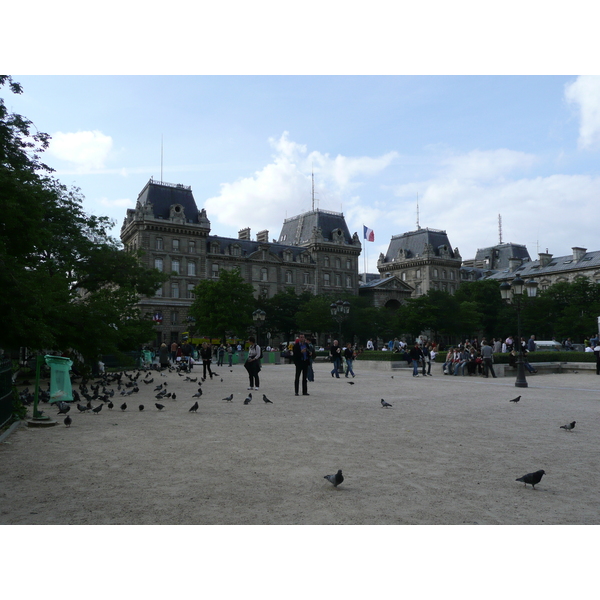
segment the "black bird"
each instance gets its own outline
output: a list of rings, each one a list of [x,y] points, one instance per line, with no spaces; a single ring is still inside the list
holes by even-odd
[[[266,403],[273,403],[272,401],[267,398],[265,394],[263,394],[263,401]]]
[[[174,400],[176,400],[176,394],[174,393],[173,392],[171,398]]]
[[[164,393],[161,392],[154,397],[159,400],[164,398],[166,396],[166,392]]]
[[[123,403],[120,407],[122,411],[125,411],[127,408],[127,404],[125,403]]]
[[[72,423],[72,419],[71,417],[67,415],[64,420],[66,427],[70,427]]]
[[[154,382],[153,378],[152,378],[148,380],[145,379],[141,381],[146,384],[150,384]]]
[[[354,382],[352,381],[346,382],[350,385],[354,385]]]
[[[162,390],[163,388],[163,384],[159,384],[161,385],[157,385],[154,390],[155,392],[158,391]]]
[[[77,407],[80,413],[87,412],[85,411],[89,410],[89,407],[81,404],[77,404]]]
[[[525,486],[528,484],[531,484],[533,489],[535,489],[535,485],[541,481],[543,475],[545,474],[545,470],[539,470],[533,473],[529,473],[515,480],[518,481],[524,482]]]
[[[562,428],[568,431],[570,431],[575,428],[576,421],[573,421],[573,422],[560,426],[560,428]]]
[[[63,402],[61,402],[57,405],[59,409],[58,415],[62,414],[66,415],[69,411],[70,409],[70,405]]]
[[[514,402],[515,404],[519,402],[521,398],[521,396],[519,396],[515,398],[510,400],[509,402]]]
[[[196,412],[199,407],[199,405],[197,401],[196,401],[189,410],[189,412]]]
[[[329,475],[325,475],[324,478],[326,479],[336,487],[341,484],[344,480],[344,478],[342,474],[342,469],[338,470],[336,474]]]
[[[392,407],[392,405],[384,400],[385,399],[381,399],[381,403],[382,407],[386,408],[391,407]]]
[[[157,403],[155,403],[156,408],[160,411],[164,408],[164,405]]]
[[[92,409],[92,412],[96,414],[99,414],[103,406],[103,404],[99,404],[98,406]]]
[[[252,400],[252,393],[250,393],[246,399],[244,401],[244,405],[248,405]]]
[[[199,388],[196,394],[195,394],[191,397],[198,398],[196,397],[201,397],[203,392],[201,388]]]
[[[114,403],[113,405],[112,401],[108,403],[108,407],[110,411],[111,410],[114,408]]]
[[[140,412],[144,410],[144,405],[142,404],[140,404],[138,408]]]
[[[231,402],[233,398],[233,394],[234,393],[230,394],[230,396],[223,398],[222,401],[226,401]]]

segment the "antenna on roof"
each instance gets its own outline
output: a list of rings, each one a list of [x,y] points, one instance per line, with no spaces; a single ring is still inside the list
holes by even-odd
[[[163,181],[163,136],[161,133],[161,185]]]
[[[312,164],[311,166],[312,186],[312,211],[314,211],[315,207],[314,187],[314,170]]]
[[[499,233],[499,244],[502,244],[502,223],[501,214],[498,214]]]
[[[417,193],[417,205],[416,209],[417,213],[417,229],[420,230],[419,217],[419,212],[418,195],[418,191]]]

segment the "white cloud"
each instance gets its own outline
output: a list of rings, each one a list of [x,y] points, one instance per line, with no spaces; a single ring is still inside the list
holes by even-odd
[[[115,199],[111,200],[107,198],[103,197],[98,200],[98,203],[103,206],[111,208],[132,208],[136,205],[132,200],[128,198],[120,199]]]
[[[530,168],[537,162],[537,158],[533,155],[522,152],[505,149],[499,149],[488,151],[474,150],[462,155],[453,155],[443,159],[441,164],[445,167],[445,176],[465,180],[488,180],[502,177],[516,170],[526,170]]]
[[[79,131],[75,133],[69,133],[57,132],[53,134],[48,150],[49,154],[60,160],[72,163],[77,167],[78,172],[93,170],[102,169],[106,160],[112,149],[113,141],[111,137],[103,134],[102,132],[96,130],[92,131]]]
[[[579,147],[585,149],[594,149],[600,147],[600,76],[579,76],[574,83],[565,86],[565,97],[567,101],[578,106],[580,118],[579,141]]]
[[[294,216],[311,208],[312,192],[311,169],[315,174],[315,197],[318,201],[317,207],[340,212],[342,205],[356,206],[359,198],[347,196],[349,191],[362,184],[360,178],[376,175],[392,163],[398,153],[391,152],[379,157],[348,157],[339,155],[332,159],[329,155],[315,151],[308,153],[307,146],[290,140],[288,132],[284,132],[279,139],[271,138],[269,142],[275,151],[272,162],[250,176],[231,183],[222,183],[220,195],[209,199],[204,204],[210,215],[215,215],[219,222],[226,225],[240,227],[242,223],[252,228],[268,229],[274,232],[272,238],[277,236],[284,218]]]

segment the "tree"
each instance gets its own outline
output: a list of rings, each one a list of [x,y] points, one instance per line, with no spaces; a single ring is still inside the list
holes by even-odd
[[[221,270],[218,280],[202,280],[194,289],[195,298],[188,314],[195,319],[194,330],[208,336],[221,338],[225,342],[228,334],[244,335],[247,329],[252,323],[252,312],[257,304],[253,295],[254,289],[252,285],[244,282],[239,269]]]
[[[258,300],[258,304],[266,313],[265,329],[283,334],[286,339],[288,335],[292,335],[298,331],[297,314],[303,305],[312,298],[312,294],[306,290],[299,295],[295,293],[294,289],[290,287],[276,294],[270,298]]]

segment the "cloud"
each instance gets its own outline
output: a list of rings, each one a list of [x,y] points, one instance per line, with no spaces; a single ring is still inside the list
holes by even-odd
[[[251,176],[229,183],[222,183],[219,195],[207,200],[204,205],[208,212],[222,224],[239,227],[241,223],[252,228],[257,227],[278,233],[284,218],[294,216],[311,209],[312,201],[312,189],[311,170],[315,175],[315,195],[317,207],[337,211],[347,202],[351,206],[357,205],[359,198],[349,196],[350,191],[363,184],[361,178],[375,176],[390,165],[398,155],[393,151],[379,157],[348,157],[339,155],[334,158],[318,151],[308,152],[307,146],[291,140],[286,130],[279,138],[270,138],[269,142],[274,151],[271,162]]]
[[[498,149],[489,151],[474,150],[462,155],[453,155],[446,158],[441,161],[445,176],[465,180],[491,180],[505,176],[517,170],[526,170],[530,168],[537,162],[537,158],[533,155],[522,152],[505,149]]]
[[[106,160],[112,149],[113,142],[112,138],[95,129],[94,131],[79,131],[75,133],[69,133],[57,132],[53,134],[48,150],[49,154],[58,159],[74,164],[79,172],[102,169]]]
[[[578,144],[581,149],[595,149],[600,147],[600,76],[579,76],[574,83],[568,84],[565,88],[565,97],[568,102],[578,106],[580,119],[579,137]]]
[[[132,200],[128,198],[120,199],[115,199],[111,200],[107,198],[103,197],[98,200],[98,203],[103,206],[110,208],[132,208],[136,205]]]

